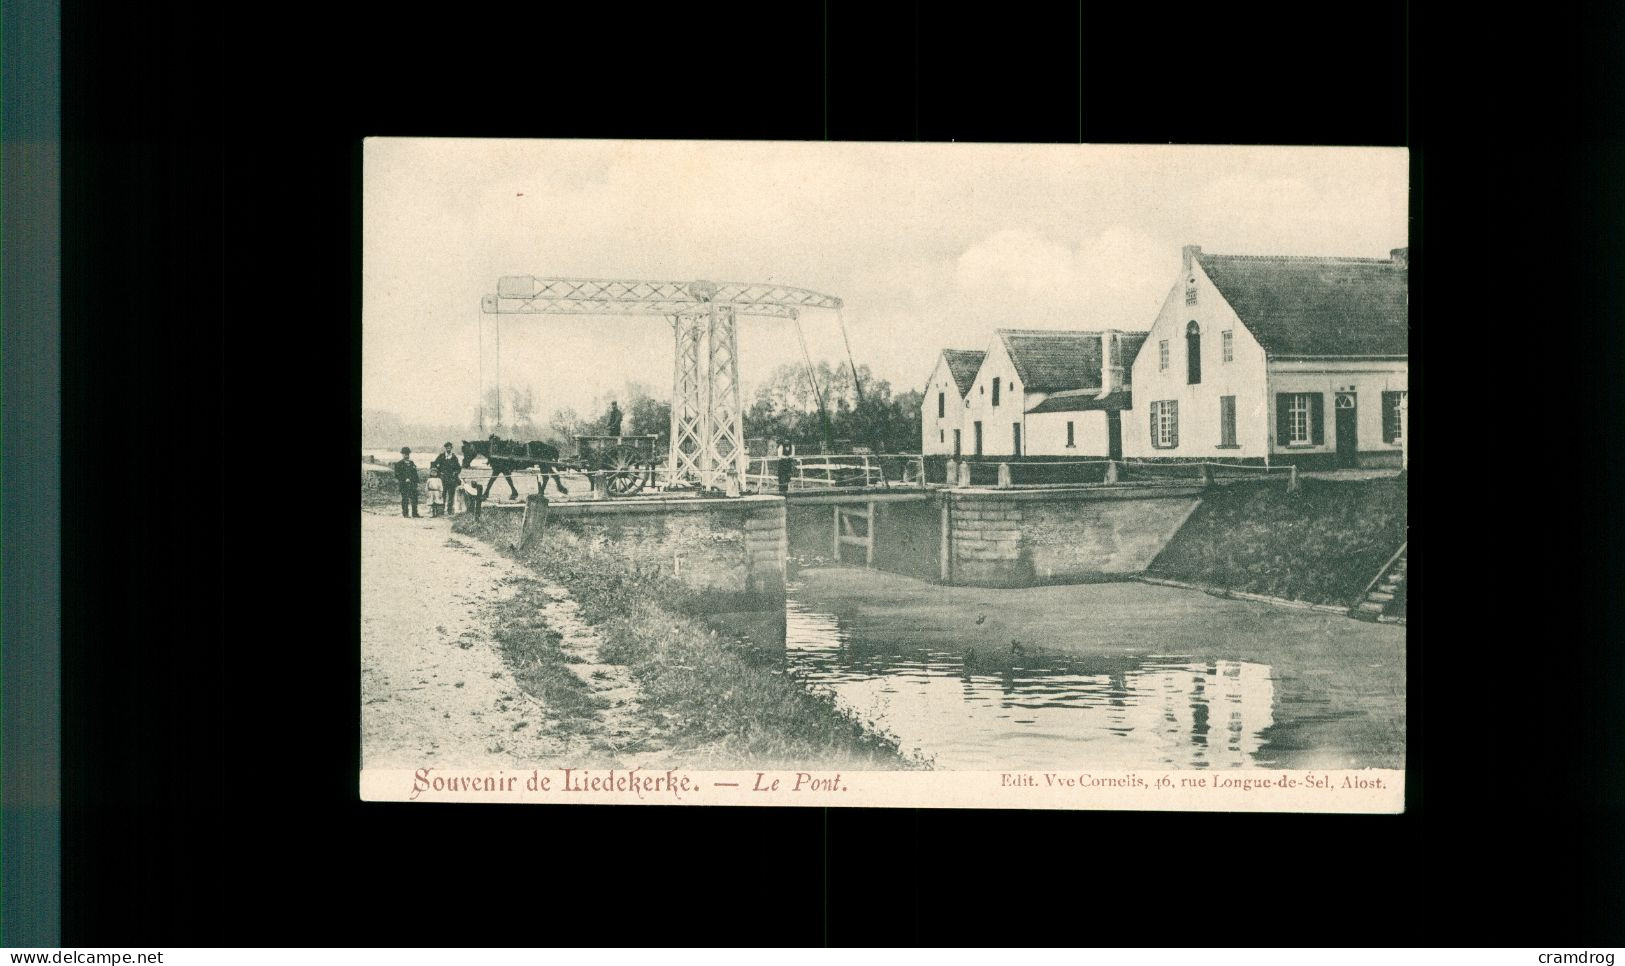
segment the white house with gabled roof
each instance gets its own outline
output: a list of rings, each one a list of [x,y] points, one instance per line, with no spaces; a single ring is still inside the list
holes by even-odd
[[[922,453],[928,455],[958,455],[963,445],[963,418],[965,397],[986,354],[977,350],[945,349],[940,354],[927,384],[922,401]]]
[[[1131,458],[1237,460],[1329,467],[1399,465],[1404,445],[1408,383],[1408,249],[1394,249],[1388,259],[1216,255],[1188,245],[1183,249],[1182,270],[1132,365],[1134,417],[1124,419],[1124,451]]]
[[[997,329],[985,353],[949,349],[942,354],[922,402],[923,452],[974,458],[1030,456],[1096,458],[1121,456],[1120,414],[1132,404],[1126,363],[1137,350],[1146,332],[1013,329]],[[959,412],[953,413],[956,391]]]

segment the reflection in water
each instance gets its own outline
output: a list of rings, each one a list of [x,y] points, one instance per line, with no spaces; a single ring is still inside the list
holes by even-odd
[[[1175,657],[1083,658],[1036,667],[1018,666],[996,671],[966,667],[965,654],[933,649],[928,641],[906,651],[876,653],[857,640],[834,616],[808,611],[792,600],[785,616],[787,665],[812,687],[832,691],[840,703],[899,738],[906,751],[918,751],[941,768],[1001,770],[1086,765],[1104,767],[1230,768],[1266,764],[1264,732],[1275,724],[1275,686],[1270,667],[1252,662]]]

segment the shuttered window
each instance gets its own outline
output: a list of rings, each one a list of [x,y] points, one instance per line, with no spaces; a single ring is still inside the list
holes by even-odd
[[[992,406],[997,407],[1000,403],[1000,397],[1001,381],[999,377],[992,378]]]
[[[1169,449],[1178,447],[1178,402],[1173,400],[1152,402],[1150,406],[1150,438],[1154,448]]]
[[[945,417],[945,392],[939,392],[938,399],[938,419]]]
[[[1220,440],[1219,445],[1223,447],[1233,447],[1237,445],[1236,438],[1236,401],[1235,396],[1221,396],[1219,400],[1220,406]]]
[[[1401,443],[1403,439],[1403,428],[1402,407],[1405,393],[1398,391],[1383,391],[1382,396],[1383,434],[1384,441],[1391,444]]]
[[[1074,421],[1067,421],[1066,426],[1066,447],[1071,448],[1075,447],[1074,426]]]
[[[1324,404],[1323,393],[1282,393],[1277,395],[1277,425],[1276,430],[1277,444],[1285,446],[1318,446],[1324,444]]]

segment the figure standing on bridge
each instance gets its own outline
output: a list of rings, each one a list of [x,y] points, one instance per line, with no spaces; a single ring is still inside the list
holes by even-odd
[[[441,481],[444,495],[444,514],[450,517],[454,512],[456,493],[459,487],[461,465],[453,450],[453,444],[448,441],[431,465],[430,471],[433,476]]]
[[[401,451],[402,459],[393,465],[394,474],[400,491],[401,507],[403,517],[419,518],[417,489],[419,481],[419,473],[411,457],[410,447],[403,447]]]
[[[616,401],[612,399],[606,419],[606,435],[618,438],[621,434],[622,414]]]
[[[781,439],[777,446],[777,474],[779,491],[781,495],[787,495],[793,470],[793,448],[788,440]]]

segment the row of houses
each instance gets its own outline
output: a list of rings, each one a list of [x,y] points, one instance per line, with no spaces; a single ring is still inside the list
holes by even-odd
[[[966,457],[1158,458],[1287,463],[1317,468],[1400,464],[1408,411],[1408,249],[1394,249],[1388,259],[1217,255],[1186,245],[1181,271],[1149,329],[1074,331],[998,329],[984,350],[945,349],[940,355],[922,400],[922,453]]]

